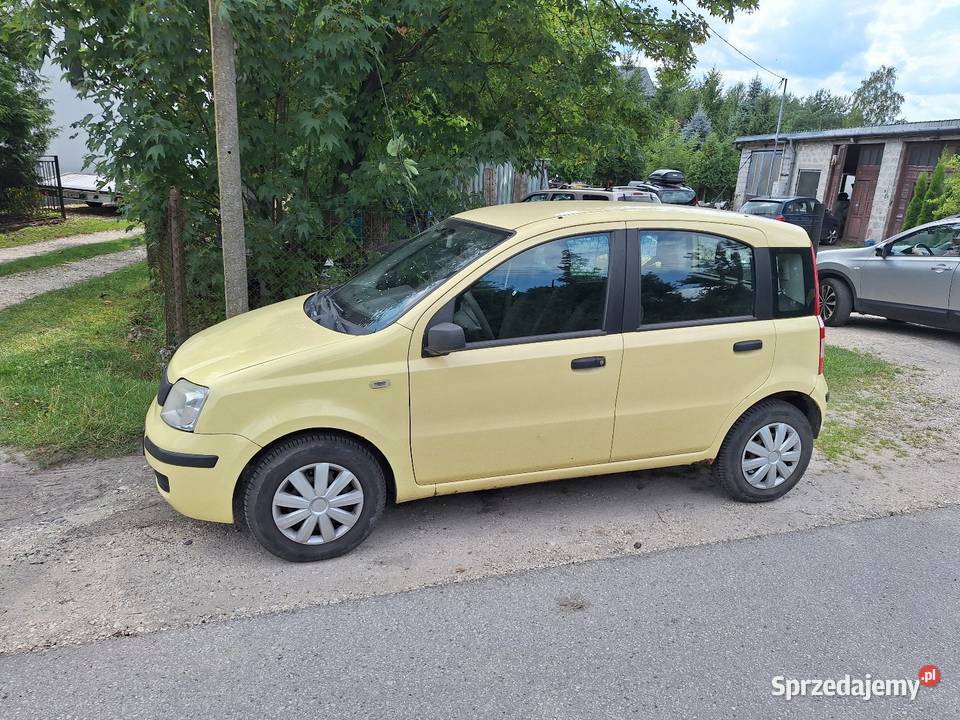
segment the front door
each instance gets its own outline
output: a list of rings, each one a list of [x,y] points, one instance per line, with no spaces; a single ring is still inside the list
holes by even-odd
[[[786,203],[783,212],[784,218],[788,223],[796,225],[803,228],[812,240],[814,235],[814,212],[816,201],[811,198],[799,198]]]
[[[709,449],[731,411],[765,382],[772,368],[777,338],[773,319],[757,320],[754,250],[747,241],[763,244],[763,238],[757,230],[713,224],[704,233],[677,229],[641,228],[629,237],[623,367],[618,397],[612,461],[693,454]]]
[[[416,482],[424,484],[507,476],[568,467],[588,466],[609,461],[617,389],[622,359],[621,310],[624,240],[623,222],[616,226],[586,226],[574,235],[569,230],[531,239],[491,260],[444,295],[418,322],[410,352],[411,443]],[[432,322],[452,322],[464,328],[467,348],[439,357],[424,356],[423,339]]]
[[[952,278],[960,261],[960,223],[930,226],[909,233],[890,243],[887,257],[875,256],[865,259],[862,265],[861,302],[865,311],[906,320],[921,322],[925,320],[938,324],[945,318],[949,304]]]

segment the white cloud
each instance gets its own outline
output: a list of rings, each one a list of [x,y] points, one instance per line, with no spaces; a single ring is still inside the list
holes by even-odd
[[[902,114],[909,120],[928,120],[960,117],[960,0],[856,0],[844,3],[833,0],[762,0],[757,12],[740,14],[730,26],[712,18],[709,23],[735,46],[775,72],[789,77],[789,90],[802,96],[823,87],[835,93],[851,93],[872,70],[886,64],[898,69],[898,90],[906,96]],[[748,81],[757,74],[772,86],[778,80],[755,67],[716,37],[697,49],[699,74],[716,65],[729,82]]]

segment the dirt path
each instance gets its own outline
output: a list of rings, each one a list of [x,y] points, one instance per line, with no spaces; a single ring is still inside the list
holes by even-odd
[[[516,572],[521,570],[785,532],[960,503],[960,462],[957,451],[915,451],[903,456],[872,447],[868,460],[835,466],[816,455],[804,480],[785,498],[772,504],[746,505],[729,501],[710,481],[706,469],[696,467],[576,480],[423,500],[389,509],[377,530],[357,551],[332,561],[303,565],[287,564],[261,551],[250,537],[229,526],[193,522],[177,514],[156,494],[151,473],[139,457],[86,462],[43,471],[12,460],[0,461],[0,654],[290,609]],[[950,364],[958,350],[954,337],[920,330],[875,328],[869,322],[831,333],[831,342],[902,356],[915,334],[928,346],[908,352],[945,367],[943,384],[960,383],[960,369]],[[893,388],[902,398],[890,423],[910,429],[923,427],[928,406],[910,401],[923,388],[936,386],[932,374],[918,370]],[[960,433],[960,407],[944,403],[934,410],[949,428],[948,448],[956,448]]]
[[[133,238],[143,235],[143,228],[138,228],[130,231],[122,230],[112,230],[71,236],[9,248],[0,248],[0,263],[41,255],[72,247],[87,245],[127,238]]]
[[[145,259],[146,255],[145,248],[141,246],[120,252],[98,256],[41,270],[24,272],[0,278],[0,310],[49,291],[65,288],[89,279],[105,275]]]

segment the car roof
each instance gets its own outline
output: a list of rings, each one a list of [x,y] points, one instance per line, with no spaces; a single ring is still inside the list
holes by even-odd
[[[772,246],[809,247],[810,241],[804,230],[796,226],[748,214],[697,207],[664,204],[591,201],[565,201],[561,203],[518,203],[489,206],[467,211],[454,216],[465,221],[512,230],[523,228],[544,232],[587,224],[613,222],[663,222],[666,229],[676,229],[676,224],[689,224],[690,228],[709,232],[711,223],[752,228],[760,231]]]
[[[751,198],[748,202],[758,201],[765,202],[778,202],[780,203],[798,200],[817,200],[816,198],[809,196],[790,196],[786,197],[757,197]]]

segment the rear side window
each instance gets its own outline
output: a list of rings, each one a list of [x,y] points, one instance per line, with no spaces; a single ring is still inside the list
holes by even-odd
[[[662,202],[668,204],[688,204],[692,202],[696,195],[694,191],[690,189],[678,188],[661,187],[659,192]]]
[[[773,249],[775,275],[774,282],[774,316],[780,318],[795,317],[814,314],[816,298],[815,294],[813,261],[810,249],[806,248]]]
[[[742,205],[741,212],[752,215],[758,215],[766,217],[774,217],[780,214],[781,203],[777,201],[764,201],[752,200]]]
[[[607,195],[584,194],[582,197],[583,200],[602,201],[606,201],[611,200]]]
[[[731,239],[703,233],[670,230],[644,231],[640,233],[641,289],[641,326],[747,317],[754,314],[755,291],[753,251],[751,247]]]

